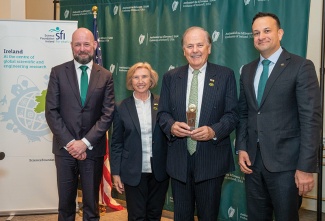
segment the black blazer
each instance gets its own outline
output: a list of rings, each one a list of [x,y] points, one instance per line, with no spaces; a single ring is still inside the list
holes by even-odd
[[[231,69],[207,62],[207,64],[199,123],[198,127],[206,125],[210,127],[216,132],[217,140],[211,140],[203,142],[197,142],[197,146],[195,158],[195,182],[206,180],[224,175],[229,172],[235,170],[230,138],[230,134],[235,128],[238,122],[237,101],[237,94],[236,83],[234,73]],[[171,70],[164,75],[163,80],[159,106],[158,121],[162,129],[169,139],[168,145],[167,166],[167,172],[173,178],[186,183],[187,171],[187,138],[173,137],[171,134],[171,127],[175,121],[186,122],[186,96],[188,73],[188,64],[181,67]]]
[[[317,150],[319,146],[321,126],[321,110],[320,91],[314,65],[311,61],[296,55],[288,53],[284,48],[270,75],[265,88],[260,107],[258,107],[254,87],[254,80],[259,58],[243,67],[240,82],[240,94],[239,103],[240,123],[237,129],[236,144],[236,149],[247,151],[251,162],[254,165],[257,147],[257,139],[259,139],[261,153],[265,167],[272,172],[278,172],[298,169],[307,172],[317,172]]]
[[[111,175],[120,175],[122,182],[132,186],[135,186],[139,184],[141,178],[142,168],[142,153],[141,132],[139,120],[133,95],[120,102],[122,103],[116,107],[114,116],[113,127],[113,132],[111,142],[111,153],[110,157]],[[167,148],[166,137],[160,128],[159,124],[156,124],[156,116],[158,109],[159,96],[151,94],[151,105],[152,127],[152,155],[153,153],[152,162],[152,170],[157,181],[162,181],[168,178],[166,171],[166,164]]]
[[[71,156],[63,147],[74,139],[79,140],[84,137],[94,146],[92,150],[86,150],[87,158],[104,156],[106,152],[106,132],[109,128],[113,120],[114,102],[114,92],[112,75],[109,71],[94,63],[92,68],[87,95],[84,107],[81,104],[80,94],[75,66],[73,60],[52,68],[46,98],[46,103],[45,114],[47,122],[53,134],[53,153],[57,155]]]

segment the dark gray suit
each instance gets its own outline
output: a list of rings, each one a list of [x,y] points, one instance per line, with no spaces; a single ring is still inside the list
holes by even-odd
[[[189,175],[188,173],[189,159],[192,158],[191,163],[194,169],[193,182],[197,183],[222,176],[221,183],[225,174],[235,169],[231,147],[230,134],[235,128],[238,122],[236,82],[233,71],[229,68],[213,64],[208,62],[207,64],[204,83],[201,111],[198,127],[206,125],[212,128],[216,134],[217,140],[212,140],[197,143],[196,153],[189,158],[187,147],[187,137],[173,137],[171,134],[171,128],[175,121],[186,122],[186,95],[189,64],[172,70],[165,74],[163,80],[159,107],[158,120],[162,129],[168,137],[167,172],[173,179],[184,183],[188,182]],[[207,199],[211,197],[209,189],[205,189],[202,197]],[[207,217],[214,211],[207,211]],[[173,192],[178,191],[173,188]],[[185,198],[194,196],[185,196]]]
[[[254,79],[259,60],[258,59],[244,66],[242,69],[240,84],[240,96],[239,101],[240,123],[237,129],[236,144],[236,150],[245,150],[248,154],[252,165],[262,163],[268,172],[285,172],[292,171],[288,179],[283,178],[272,178],[273,180],[277,179],[281,182],[293,185],[293,196],[298,195],[297,189],[294,186],[294,171],[299,170],[306,172],[317,172],[317,150],[320,140],[321,118],[321,112],[320,91],[314,66],[312,62],[296,55],[288,53],[284,48],[268,79],[262,99],[260,107],[258,106],[254,89]],[[276,192],[270,193],[272,199],[273,207],[289,211],[298,207],[294,205],[289,209],[285,203],[280,204],[282,199],[278,198]],[[262,213],[263,209],[259,208],[261,203],[254,204],[248,196],[248,211],[252,207],[253,212]],[[246,183],[247,191],[251,190],[250,175],[246,175]],[[283,198],[290,200],[284,194],[290,193],[281,193]],[[295,220],[293,213],[290,219]],[[277,192],[279,193],[278,187],[274,186]],[[249,219],[253,218],[253,214],[249,215]],[[256,146],[259,139],[259,148]],[[291,200],[296,204],[296,199]]]
[[[134,98],[135,97],[131,96],[122,101],[116,108],[114,116],[113,127],[113,132],[111,142],[111,157],[110,155],[111,174],[120,176],[122,181],[125,185],[126,196],[129,220],[137,220],[141,217],[146,218],[145,220],[160,220],[162,211],[169,182],[168,176],[166,171],[167,144],[165,135],[161,130],[159,124],[156,123],[156,117],[158,110],[159,97],[155,95],[151,94],[151,109],[152,131],[152,155],[151,164],[152,174],[142,174],[142,152],[141,129]],[[148,196],[144,196],[146,191],[148,191]],[[138,196],[138,192],[142,193]]]
[[[45,114],[47,122],[53,134],[53,152],[56,158],[59,196],[59,220],[74,220],[76,195],[78,179],[78,174],[80,174],[83,191],[84,213],[84,217],[95,215],[90,213],[96,212],[95,216],[99,215],[95,203],[98,205],[99,184],[101,180],[103,163],[103,157],[106,152],[106,132],[110,126],[113,119],[114,103],[114,94],[112,74],[107,70],[97,64],[93,64],[92,70],[90,77],[87,95],[84,106],[81,105],[80,94],[75,66],[73,60],[52,68],[46,98],[46,110]],[[73,140],[79,140],[85,137],[93,147],[93,150],[86,149],[87,160],[79,161],[72,157],[63,147]],[[95,168],[90,171],[86,168],[88,164],[92,164]]]

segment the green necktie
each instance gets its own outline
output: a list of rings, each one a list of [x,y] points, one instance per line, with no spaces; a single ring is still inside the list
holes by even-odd
[[[263,95],[266,83],[268,79],[269,69],[269,65],[271,62],[272,61],[266,59],[262,61],[263,67],[263,69],[258,86],[258,89],[257,100],[259,107],[263,96]]]
[[[189,105],[192,104],[194,104],[198,109],[198,75],[200,71],[198,70],[194,70],[193,72],[193,76],[191,84],[189,99]],[[196,149],[197,141],[193,140],[189,137],[187,139],[187,148],[191,156],[194,152],[195,154]],[[198,124],[198,121],[196,117],[195,126],[196,128]]]
[[[80,66],[81,71],[82,70],[80,82],[80,94],[82,106],[84,106],[84,105],[86,98],[88,87],[88,76],[87,71],[88,67],[86,66]]]

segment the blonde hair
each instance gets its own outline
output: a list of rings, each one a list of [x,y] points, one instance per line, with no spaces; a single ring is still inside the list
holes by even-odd
[[[152,68],[150,64],[146,62],[139,62],[135,64],[128,70],[126,77],[126,88],[129,90],[134,90],[133,86],[132,85],[132,78],[135,72],[138,68],[144,68],[148,70],[149,70],[150,74],[150,83],[151,81],[150,89],[155,87],[157,85],[158,79],[159,78],[157,72],[154,70]]]

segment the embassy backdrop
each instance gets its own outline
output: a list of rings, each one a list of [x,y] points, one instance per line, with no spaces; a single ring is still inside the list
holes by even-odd
[[[201,26],[209,32],[212,38],[212,51],[208,61],[232,68],[235,72],[237,81],[240,76],[240,68],[245,64],[257,58],[259,54],[254,47],[251,31],[251,24],[253,16],[259,11],[276,13],[279,17],[285,33],[282,42],[282,46],[291,52],[306,57],[310,0],[189,0],[60,0],[60,20],[77,20],[79,27],[85,27],[92,30],[93,15],[91,10],[94,5],[98,7],[97,21],[102,51],[103,65],[113,73],[114,77],[116,100],[120,101],[132,93],[125,88],[126,71],[135,63],[141,61],[148,61],[160,76],[158,87],[152,91],[159,95],[161,85],[162,75],[169,70],[187,63],[183,55],[181,44],[182,35],[189,26]],[[223,187],[219,220],[247,220],[245,201],[244,177],[238,168],[232,173],[227,174]],[[173,210],[173,202],[170,189],[166,200],[165,209]],[[236,161],[238,156],[234,155]]]

